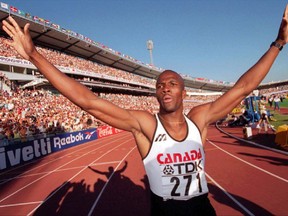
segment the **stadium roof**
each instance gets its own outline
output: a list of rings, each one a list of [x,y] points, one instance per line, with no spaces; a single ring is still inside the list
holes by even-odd
[[[20,16],[18,13],[14,13],[10,12],[22,28],[26,23],[30,23],[30,32],[34,43],[38,45],[56,50],[92,61],[115,68],[133,73],[138,74],[145,77],[154,78],[159,75],[161,71],[160,69],[152,66],[146,65],[144,63],[140,64],[140,62],[132,58],[124,55],[102,44],[97,43],[86,37],[80,34],[62,28],[58,28],[59,25],[52,26],[41,22],[36,22],[24,16]],[[0,12],[0,17],[1,21],[5,19],[9,16],[9,11],[4,11],[1,7]],[[1,27],[0,34],[7,36]]]
[[[0,7],[0,17],[1,21],[7,18],[11,13],[22,28],[26,23],[30,23],[30,30],[31,36],[35,44],[79,57],[105,65],[122,70],[146,77],[155,79],[163,69],[158,68],[141,62],[114,50],[98,42],[96,42],[80,34],[63,28],[56,24],[51,23],[49,21],[26,13],[6,4],[7,8]],[[217,82],[211,82],[204,80],[198,80],[193,78],[185,77],[185,85],[192,88],[204,90],[225,92],[230,89],[232,85],[229,85]],[[8,35],[0,28],[0,35]]]

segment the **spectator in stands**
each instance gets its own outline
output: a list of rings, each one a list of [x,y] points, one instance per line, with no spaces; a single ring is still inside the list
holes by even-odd
[[[273,104],[273,100],[274,96],[273,94],[269,96],[268,100],[270,108],[271,108]]]
[[[277,93],[274,97],[273,101],[274,103],[274,110],[276,110],[280,111],[280,98],[278,94]]]
[[[258,106],[259,104],[259,110],[261,115],[263,112],[266,112],[266,106],[267,102],[265,96],[261,96],[259,102]]]
[[[20,137],[21,141],[22,142],[26,142],[27,140],[27,131],[26,124],[23,125],[25,126],[21,126],[19,132]]]
[[[270,127],[273,132],[273,128],[269,121],[269,119],[266,111],[262,111],[261,114],[261,116],[259,121],[256,127],[257,129],[258,127],[258,133],[261,133],[262,128],[264,127],[264,130],[267,135],[268,131],[268,127],[269,129]]]
[[[0,131],[0,146],[5,146],[9,144],[9,142],[4,130],[2,131]]]
[[[186,94],[183,78],[176,72],[169,70],[164,71],[157,79],[156,88],[156,94],[160,107],[159,113],[153,115],[147,111],[123,109],[112,103],[98,97],[86,87],[62,73],[37,51],[32,41],[29,31],[29,24],[26,24],[23,31],[12,17],[3,21],[3,29],[14,40],[8,44],[12,46],[26,59],[30,60],[51,83],[64,95],[75,104],[102,121],[107,123],[114,127],[125,130],[130,131],[134,136],[148,176],[151,191],[152,215],[217,215],[208,198],[208,188],[203,165],[205,161],[203,145],[205,141],[209,124],[225,116],[259,85],[269,71],[283,46],[288,42],[288,7],[287,5],[277,37],[265,54],[248,71],[244,73],[229,91],[214,101],[192,108],[187,115],[183,115],[183,100]],[[179,163],[179,159],[184,164],[191,163],[196,164],[194,172],[186,172]],[[187,181],[198,178],[198,181],[192,181],[187,190]]]
[[[285,95],[281,94],[280,97],[280,102],[283,102],[285,99]]]

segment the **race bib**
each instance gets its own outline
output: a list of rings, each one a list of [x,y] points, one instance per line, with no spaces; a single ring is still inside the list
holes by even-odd
[[[161,164],[162,176],[162,183],[163,195],[164,199],[171,199],[186,200],[204,193],[208,191],[205,178],[204,171],[202,164],[202,160],[197,160],[197,161],[181,163],[167,164]]]

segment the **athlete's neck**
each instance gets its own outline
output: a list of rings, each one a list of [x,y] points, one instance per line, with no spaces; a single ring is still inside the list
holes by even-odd
[[[164,121],[165,122],[169,123],[170,124],[181,124],[185,123],[185,119],[183,113],[180,119],[178,120],[171,120],[174,118],[172,117],[167,118],[167,115],[165,115],[161,116],[163,115],[159,113],[158,115],[160,119]]]

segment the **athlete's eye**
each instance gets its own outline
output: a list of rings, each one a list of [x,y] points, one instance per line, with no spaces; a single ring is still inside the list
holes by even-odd
[[[156,87],[158,89],[163,88],[163,84],[157,84]]]

